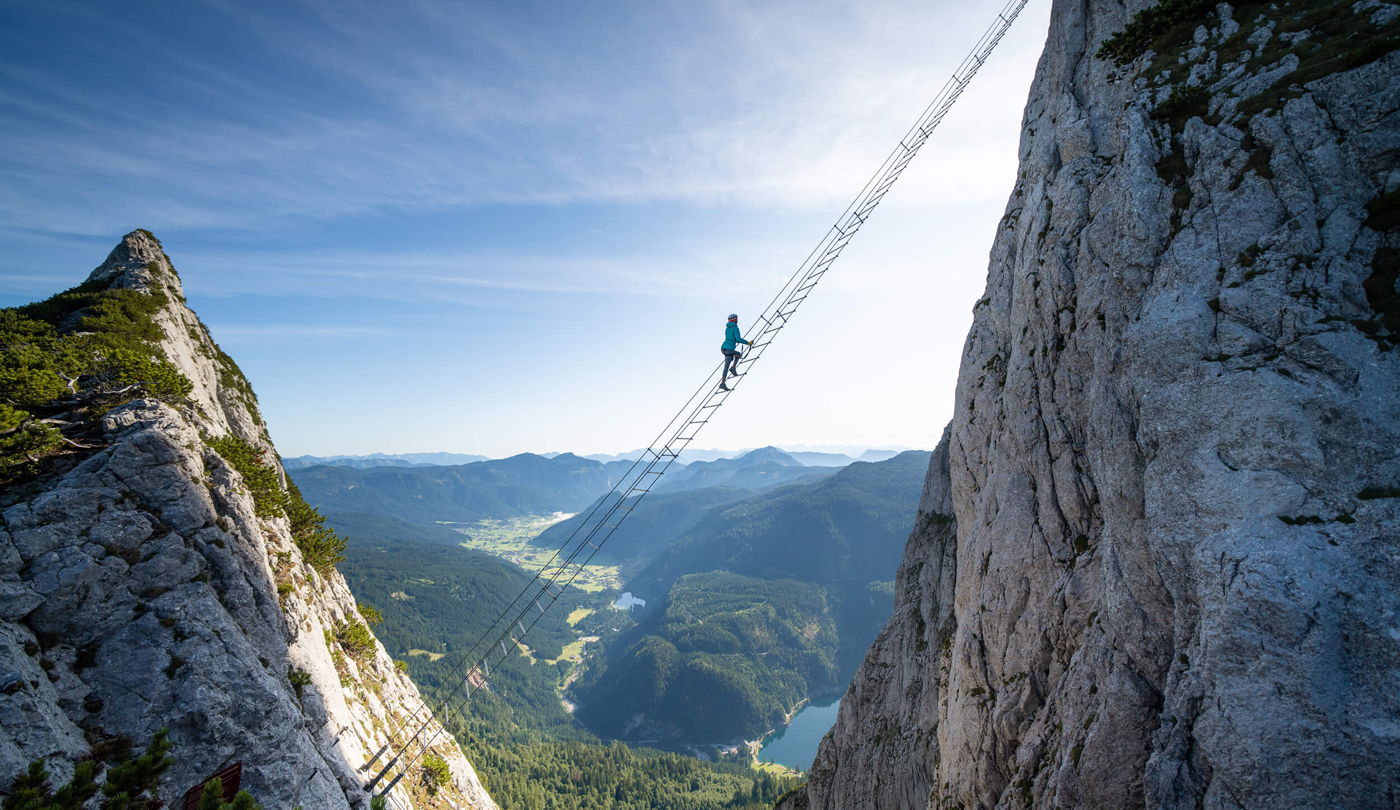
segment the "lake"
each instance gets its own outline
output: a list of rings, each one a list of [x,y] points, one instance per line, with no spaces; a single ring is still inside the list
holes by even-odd
[[[759,759],[764,760],[771,759],[777,763],[805,772],[810,768],[815,757],[821,740],[835,723],[839,710],[841,695],[834,695],[813,700],[801,709],[789,724],[767,739],[759,751]]]
[[[635,606],[640,606],[644,607],[647,601],[633,596],[631,592],[626,592],[613,603],[613,608],[619,610],[629,610]]]

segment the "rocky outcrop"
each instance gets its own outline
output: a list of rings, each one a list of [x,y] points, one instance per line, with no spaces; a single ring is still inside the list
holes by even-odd
[[[1389,808],[1400,804],[1400,353],[1395,350],[1400,227],[1400,7],[1372,2],[1221,5],[1164,2],[1156,13],[1170,24],[1150,29],[1135,0],[1057,0],[1024,119],[1020,174],[993,247],[987,286],[964,349],[953,421],[932,466],[921,514],[900,571],[895,613],[854,679],[804,792],[784,805],[827,809],[946,807]]]
[[[341,575],[305,564],[286,517],[261,512],[241,474],[208,443],[231,434],[266,452],[263,458],[281,474],[249,385],[184,302],[179,280],[154,237],[138,231],[129,235],[87,282],[165,294],[169,302],[154,317],[166,336],[159,349],[194,385],[187,402],[174,404],[141,399],[111,410],[101,420],[106,446],[4,509],[0,546],[0,780],[4,785],[30,761],[42,757],[60,778],[71,772],[71,763],[123,738],[142,746],[158,728],[169,728],[175,764],[162,782],[161,799],[177,807],[185,791],[223,767],[242,761],[244,786],[267,808],[369,807],[364,785],[375,771],[366,764],[388,741],[401,739],[427,712],[415,687],[377,643],[348,648],[335,637],[364,618]],[[440,734],[432,749],[450,765],[453,781],[430,797],[412,771],[394,792],[396,806],[495,808],[451,736]]]
[[[268,451],[274,449],[262,420],[252,388],[234,361],[220,349],[196,314],[187,307],[181,281],[158,241],[148,231],[135,231],[124,238],[111,252],[104,263],[90,274],[86,284],[101,284],[111,289],[125,289],[164,295],[170,305],[158,309],[153,318],[165,337],[159,343],[166,359],[193,384],[186,419],[203,434],[213,436],[234,435]]]
[[[940,685],[945,671],[937,665],[954,628],[951,602],[942,598],[952,590],[956,564],[956,527],[949,484],[947,432],[933,454],[912,532],[896,577],[895,612],[877,637],[840,704],[836,729],[824,740],[809,775],[808,789],[811,807],[863,807],[876,798],[883,807],[924,807],[935,777]]]

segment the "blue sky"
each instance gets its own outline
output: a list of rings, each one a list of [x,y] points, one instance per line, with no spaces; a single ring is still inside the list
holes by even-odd
[[[27,302],[79,282],[127,230],[143,226],[158,234],[184,280],[189,301],[250,377],[283,455],[431,451],[503,454],[526,451],[618,452],[645,444],[718,360],[725,313],[738,310],[745,325],[794,269],[953,70],[1001,3],[907,2],[622,2],[594,3],[172,2],[84,3],[11,0],[0,11],[0,306]],[[1047,25],[1049,0],[1034,0],[990,63],[739,394],[697,444],[720,447],[801,444],[932,446],[949,417],[961,343],[985,280],[987,251],[1015,174],[1020,115]]]

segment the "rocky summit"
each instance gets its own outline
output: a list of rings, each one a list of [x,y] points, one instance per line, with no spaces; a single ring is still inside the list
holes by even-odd
[[[933,458],[918,517],[898,575],[895,610],[855,677],[803,790],[785,800],[783,808],[1392,808],[1400,805],[1400,309],[1400,6],[1375,2],[1204,3],[1187,0],[1055,0],[1047,43],[1025,111],[1017,180],[993,247],[987,284],[964,348],[953,420]]]
[[[64,463],[6,491],[0,534],[0,784],[6,785],[40,757],[59,786],[73,774],[76,762],[144,748],[160,729],[168,729],[172,764],[155,791],[168,806],[181,808],[186,791],[223,769],[241,762],[241,786],[266,808],[367,808],[375,754],[391,746],[374,764],[381,767],[428,714],[418,691],[369,632],[374,612],[360,608],[333,564],[334,556],[310,542],[334,539],[286,480],[246,379],[185,304],[181,282],[154,236],[141,230],[128,235],[85,283],[35,314],[62,312],[66,300],[86,307],[56,318],[57,340],[83,341],[105,294],[130,291],[116,301],[129,312],[144,312],[154,338],[144,352],[178,371],[180,396],[148,397],[137,383],[129,401],[72,411],[46,422],[65,426],[86,418],[91,424]],[[400,806],[495,808],[455,741],[429,719],[425,756],[445,772],[438,781],[422,778],[416,766],[394,791]],[[109,342],[99,353],[107,359],[123,356]]]

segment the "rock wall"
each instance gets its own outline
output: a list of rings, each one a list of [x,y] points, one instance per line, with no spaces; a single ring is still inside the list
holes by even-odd
[[[32,760],[43,756],[60,780],[71,773],[71,763],[123,736],[141,747],[158,728],[169,728],[174,762],[159,793],[168,806],[179,806],[185,790],[234,762],[243,762],[242,784],[268,809],[368,807],[369,758],[427,714],[416,688],[378,644],[357,658],[332,639],[337,625],[363,619],[342,576],[304,564],[285,517],[261,518],[243,478],[205,442],[231,433],[270,452],[272,447],[246,380],[185,304],[178,277],[153,236],[141,231],[128,235],[88,281],[147,292],[164,291],[171,301],[156,317],[166,336],[160,348],[195,385],[188,403],[178,406],[142,399],[112,410],[102,419],[106,446],[4,510],[0,542],[0,783],[5,785]],[[413,770],[393,793],[393,806],[496,808],[454,741],[443,733],[433,747],[451,766],[453,782],[429,797]]]
[[[917,529],[901,566],[895,613],[855,677],[803,791],[783,804],[789,808],[1389,808],[1400,806],[1400,356],[1396,281],[1400,244],[1400,7],[1376,3],[1259,3],[1203,9],[1119,64],[1098,54],[1148,3],[1131,0],[1057,0],[1024,118],[1020,172],[992,251],[988,282],[964,348],[953,420],[933,463]]]

